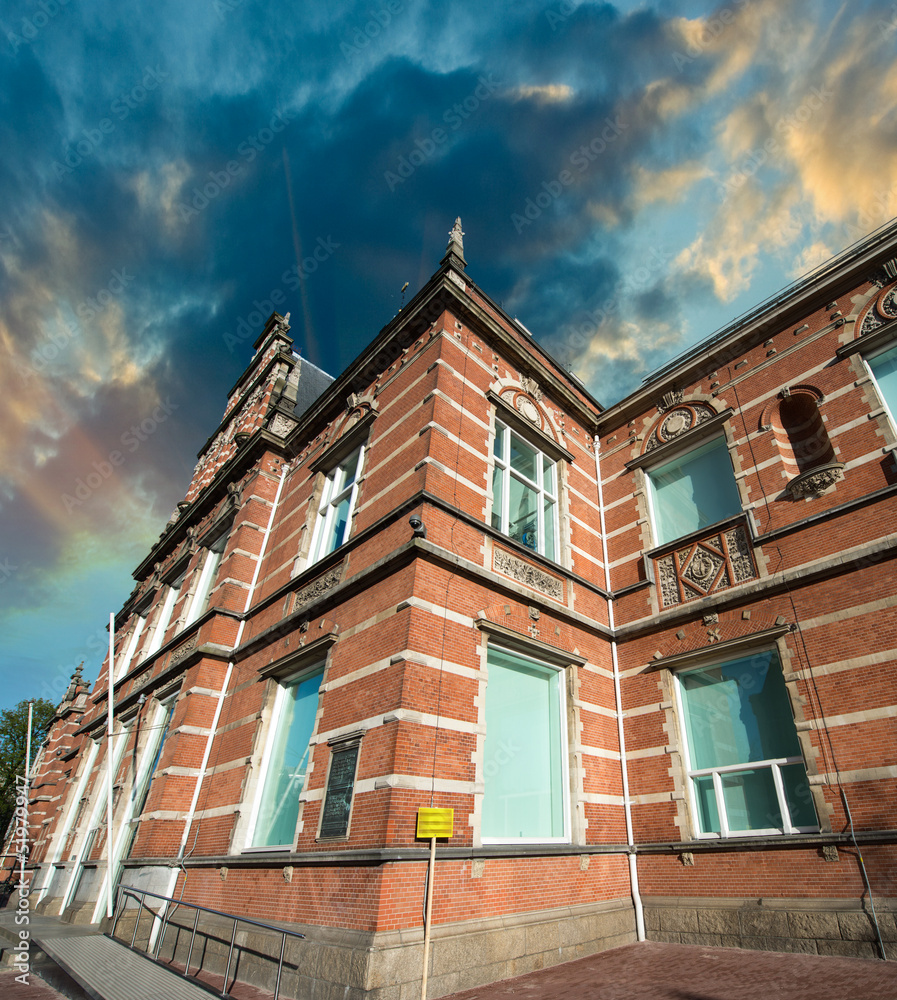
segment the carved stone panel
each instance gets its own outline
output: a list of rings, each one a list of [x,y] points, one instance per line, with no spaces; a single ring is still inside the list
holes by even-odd
[[[648,452],[688,431],[716,415],[714,410],[705,404],[695,403],[678,405],[668,411],[658,422],[649,435],[644,450]]]
[[[546,594],[559,601],[563,600],[563,584],[561,580],[547,573],[525,561],[500,548],[495,548],[493,552],[493,569],[527,586]]]
[[[744,525],[738,525],[723,532],[717,533],[655,559],[655,578],[658,582],[662,607],[668,607],[700,598],[757,577],[757,572],[751,548]]]
[[[341,567],[335,567],[323,576],[318,578],[295,593],[292,606],[292,612],[308,604],[340,583]]]

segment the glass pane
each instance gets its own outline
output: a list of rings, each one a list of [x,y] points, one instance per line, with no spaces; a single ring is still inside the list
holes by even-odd
[[[556,495],[555,480],[555,463],[543,455],[543,489],[548,493],[552,495]]]
[[[537,501],[538,495],[536,491],[515,478],[510,477],[510,503],[508,533],[510,537],[520,542],[533,550],[537,550]]]
[[[338,473],[339,482],[336,485],[337,492],[352,484],[355,480],[357,473],[358,462],[360,449],[356,449],[342,464]]]
[[[692,770],[801,755],[784,682],[775,652],[765,651],[713,667],[680,674],[680,682]]]
[[[253,841],[254,846],[292,845],[298,820],[299,804],[298,797],[303,786],[308,764],[309,744],[318,705],[318,691],[323,672],[318,672],[286,689],[260,803]]]
[[[494,455],[500,460],[504,461],[504,449],[505,429],[503,425],[497,422],[496,425],[493,449]]]
[[[544,555],[552,560],[556,560],[556,547],[555,543],[556,539],[555,518],[555,503],[546,498],[544,502],[544,526],[543,541]]]
[[[326,555],[342,545],[345,540],[350,509],[351,495],[345,495],[332,511],[330,529],[325,544],[322,555]]]
[[[512,469],[534,482],[537,482],[537,474],[539,453],[512,434],[510,452],[510,462]]]
[[[781,775],[792,824],[797,827],[818,827],[818,821],[805,769],[802,764],[781,765]]]
[[[760,769],[721,774],[723,794],[727,820],[730,832],[782,828],[782,819],[774,784],[773,774],[770,768]]]
[[[503,490],[504,470],[498,467],[493,467],[493,474],[492,484],[493,494],[493,502],[491,519],[492,527],[502,531],[502,510]]]
[[[897,346],[888,351],[873,358],[869,359],[868,363],[873,372],[881,394],[885,401],[893,417],[897,418]]]
[[[652,491],[658,546],[666,542],[738,513],[742,510],[724,438],[718,438],[650,472],[649,477]]]
[[[721,829],[713,784],[712,775],[697,777],[693,779],[693,786],[701,833],[720,833]]]
[[[488,681],[486,699],[486,726],[482,836],[489,838],[511,839],[526,838],[559,838],[565,835],[559,673],[500,650],[490,649],[488,656]]]

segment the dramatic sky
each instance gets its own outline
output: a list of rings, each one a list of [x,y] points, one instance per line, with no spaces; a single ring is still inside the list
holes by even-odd
[[[693,0],[531,3],[400,0],[304,3],[275,0],[161,0],[139,5],[101,0],[9,0],[0,23],[0,709],[29,696],[58,700],[80,659],[91,681],[98,675],[109,612],[118,610],[134,586],[130,575],[186,490],[197,451],[220,420],[226,393],[249,360],[261,313],[292,311],[293,336],[304,355],[335,376],[398,310],[404,281],[412,294],[438,266],[453,218],[462,216],[470,276],[581,377],[606,405],[637,386],[646,373],[897,214],[897,5],[890,0],[734,0],[715,8]]]

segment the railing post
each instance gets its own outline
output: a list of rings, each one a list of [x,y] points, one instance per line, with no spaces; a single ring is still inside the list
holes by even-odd
[[[230,968],[236,933],[238,918],[234,917],[234,922],[228,958],[221,996],[225,998],[228,994],[228,987],[227,985],[229,976]]]
[[[200,910],[197,908],[195,912],[195,916],[191,939],[190,947],[188,951],[188,955],[184,973],[185,978],[188,975],[192,954]]]
[[[116,910],[116,914],[114,917],[110,935],[113,939],[114,937],[116,926],[121,914],[120,904],[123,896],[122,888],[119,884],[117,888]]]
[[[166,897],[158,938],[154,954],[154,959],[158,960],[167,924],[167,918],[169,907],[169,901]]]
[[[145,893],[141,898],[139,902],[138,916],[135,925],[134,931],[132,935],[131,947],[134,948],[134,943],[136,939],[137,931],[139,925],[139,921],[142,914],[142,910],[144,905]]]
[[[274,996],[274,1000],[278,1000],[281,981],[283,963],[284,959],[286,938],[287,937],[286,932],[283,932],[276,982]]]

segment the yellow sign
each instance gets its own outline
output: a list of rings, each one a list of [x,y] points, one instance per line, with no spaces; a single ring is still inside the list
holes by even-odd
[[[435,837],[440,838],[451,838],[453,834],[453,808],[436,808],[422,807],[418,809],[417,830],[416,837],[428,839]]]

